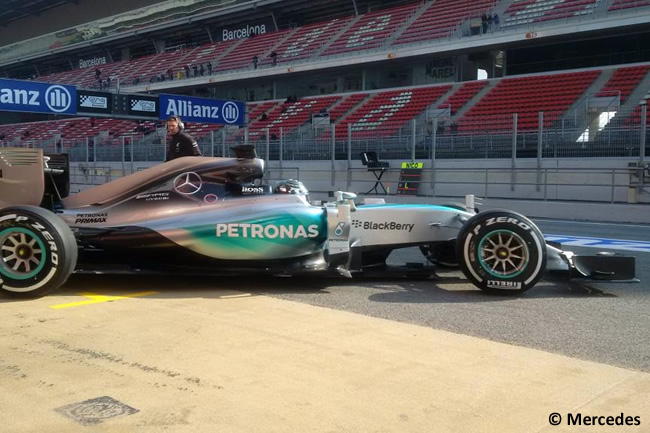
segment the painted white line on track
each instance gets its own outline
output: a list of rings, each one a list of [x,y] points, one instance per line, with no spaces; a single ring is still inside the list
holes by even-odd
[[[538,223],[557,223],[569,225],[581,225],[604,226],[626,227],[633,228],[641,228],[648,229],[649,224],[639,224],[625,223],[627,224],[612,222],[603,222],[581,221],[560,220],[550,219],[532,219]]]
[[[602,238],[561,235],[547,234],[544,236],[547,241],[559,242],[563,247],[568,246],[574,246],[594,248],[617,250],[645,252],[650,252],[650,242],[646,241],[622,240]]]

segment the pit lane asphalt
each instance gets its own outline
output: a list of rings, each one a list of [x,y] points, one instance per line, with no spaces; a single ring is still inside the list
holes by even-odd
[[[650,253],[631,251],[625,253],[636,257],[636,272],[640,283],[600,283],[573,281],[553,281],[543,280],[522,296],[516,297],[487,295],[475,289],[459,271],[438,271],[440,278],[433,282],[394,280],[337,281],[283,280],[264,280],[259,282],[256,292],[275,297],[397,321],[416,324],[433,328],[566,355],[581,359],[650,372]],[[548,220],[535,220],[542,232],[563,235],[599,237],[624,240],[650,240],[650,226],[634,224],[617,224]],[[420,261],[419,253],[415,248],[392,254],[388,262]],[[575,253],[592,254],[606,249],[566,247]]]
[[[487,295],[470,284],[458,270],[438,270],[439,278],[426,281],[383,278],[361,279],[294,277],[218,277],[220,287],[230,291],[244,286],[246,292],[433,328],[541,350],[605,364],[650,372],[650,253],[632,251],[625,253],[636,257],[636,270],[640,283],[603,283],[543,280],[523,295],[515,297]],[[159,290],[179,298],[183,298],[183,288],[194,285],[203,286],[212,282],[215,278],[142,276],[74,275],[58,293],[70,294],[83,288],[91,290],[96,281],[104,287],[121,285],[134,280],[139,291]],[[535,220],[544,233],[572,236],[586,236],[625,240],[650,240],[650,225],[596,223],[552,220]],[[395,251],[388,261],[396,264],[424,261],[417,248]],[[566,247],[575,253],[593,254],[602,249],[575,247]]]
[[[288,278],[250,277],[219,277],[220,286],[232,290],[243,284],[247,292],[416,325],[562,354],[581,359],[650,372],[650,253],[632,251],[625,253],[636,257],[636,270],[640,283],[604,283],[542,280],[532,289],[518,297],[488,295],[478,290],[466,280],[460,271],[440,269],[438,279],[426,281],[384,278],[360,279],[297,277]],[[624,240],[650,240],[650,226],[639,225],[535,220],[542,232],[562,235],[600,237]],[[182,287],[194,284],[203,285],[210,279],[196,277],[192,279],[142,276],[137,278],[139,290],[172,290],[178,298],[183,296]],[[413,248],[395,252],[389,259],[390,263],[424,262],[418,250]],[[120,284],[126,277],[96,276],[73,276],[69,288],[89,285],[100,278]],[[592,254],[606,249],[566,247],[575,253]]]

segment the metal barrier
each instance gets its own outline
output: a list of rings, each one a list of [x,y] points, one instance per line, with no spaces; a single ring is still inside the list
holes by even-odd
[[[642,119],[637,106],[631,111],[620,113],[604,126],[596,128],[598,112],[585,116],[572,116],[563,118],[556,112],[519,115],[463,117],[458,121],[452,121],[448,118],[428,118],[422,116],[400,127],[390,127],[390,121],[349,124],[346,128],[339,125],[315,128],[308,124],[294,129],[254,130],[227,127],[212,131],[210,135],[197,137],[202,153],[207,156],[230,156],[230,147],[246,143],[255,145],[259,156],[270,161],[292,161],[355,160],[361,152],[374,151],[382,159],[434,160],[438,159],[563,158],[623,157],[644,159],[648,153],[645,134],[641,134]],[[62,139],[57,140],[12,142],[6,145],[43,148],[47,152],[67,152],[73,162],[124,162],[163,161],[165,157],[165,138],[155,134],[114,137],[96,137],[73,141]]]
[[[500,199],[525,198],[529,200],[550,201],[581,201],[619,203],[630,202],[632,190],[637,194],[639,186],[643,186],[643,179],[638,179],[638,169],[612,168],[578,168],[574,167],[558,168],[491,168],[425,168],[419,181],[409,180],[410,184],[419,184],[418,196],[433,197],[461,197],[469,193],[483,198]],[[349,170],[347,189],[354,191],[364,191],[371,187],[375,180],[365,168],[354,168]],[[382,181],[388,191],[387,195],[396,195],[400,169],[391,168],[386,171]],[[302,175],[311,179],[325,176],[328,172],[324,170],[303,170]],[[650,180],[646,178],[645,182],[646,186]]]
[[[103,167],[90,165],[86,165],[83,163],[78,164],[80,165],[70,167],[70,180],[71,184],[90,185],[100,185],[108,182],[112,180],[112,171],[110,166],[105,166]]]

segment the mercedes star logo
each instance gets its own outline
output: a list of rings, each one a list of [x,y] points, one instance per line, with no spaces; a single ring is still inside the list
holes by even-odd
[[[188,172],[180,175],[174,180],[174,187],[177,192],[181,194],[187,195],[191,195],[197,193],[201,189],[202,183],[201,177],[196,173],[192,172]]]

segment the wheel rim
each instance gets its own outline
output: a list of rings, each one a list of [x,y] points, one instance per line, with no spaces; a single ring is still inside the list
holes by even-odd
[[[47,252],[43,241],[37,237],[35,233],[27,229],[15,227],[3,230],[0,234],[0,273],[6,277],[17,280],[23,280],[31,278],[38,274],[43,268],[45,264]]]
[[[529,251],[526,242],[516,233],[506,230],[499,230],[488,233],[479,244],[479,262],[483,269],[491,275],[495,277],[507,279],[516,277],[522,273],[527,267],[529,260]]]

